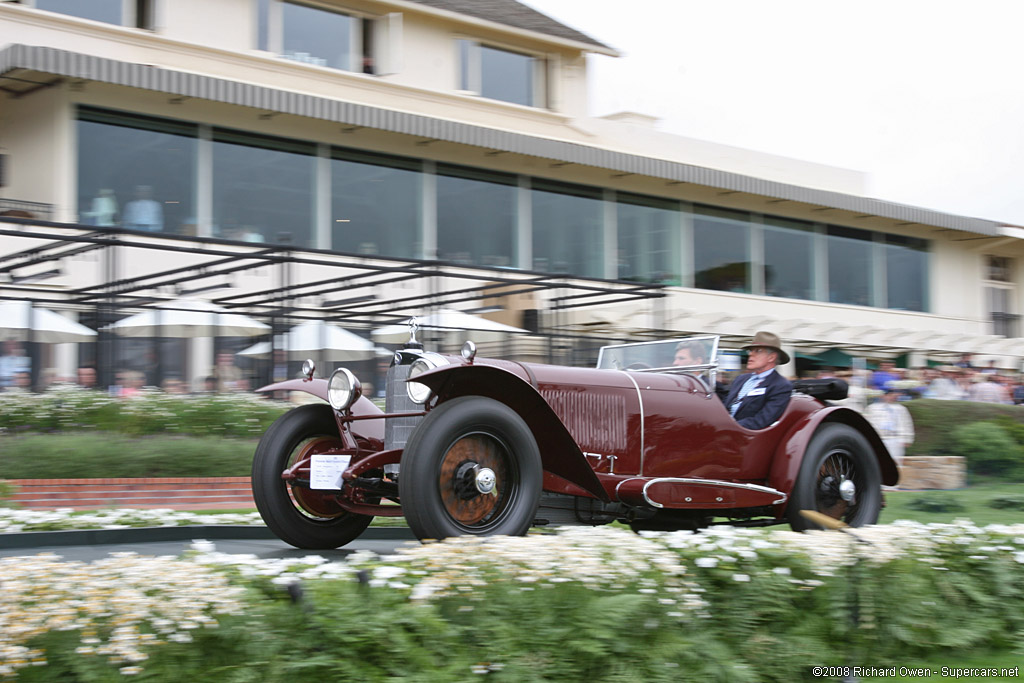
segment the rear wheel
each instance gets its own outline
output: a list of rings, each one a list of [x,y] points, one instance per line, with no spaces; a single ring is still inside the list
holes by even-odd
[[[855,527],[876,523],[881,509],[881,473],[875,453],[865,437],[855,429],[845,424],[831,423],[822,426],[813,437],[805,453],[791,497],[788,515],[790,526],[797,531],[822,528],[800,515],[800,510],[813,510]]]
[[[347,512],[337,501],[337,491],[309,489],[308,485],[293,484],[281,478],[282,472],[308,456],[342,447],[333,413],[327,405],[308,405],[291,410],[273,423],[260,441],[255,453],[252,471],[252,488],[256,506],[267,525],[279,538],[296,547],[307,549],[331,549],[347,544],[359,536],[371,522],[374,517]]]
[[[421,539],[438,539],[460,535],[522,535],[532,525],[540,496],[543,472],[539,450],[528,426],[513,410],[498,401],[481,397],[463,397],[445,403],[430,412],[412,435],[401,457],[399,489],[403,512],[412,531]]]

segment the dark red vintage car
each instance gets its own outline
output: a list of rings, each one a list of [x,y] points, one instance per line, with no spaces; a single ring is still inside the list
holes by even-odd
[[[356,539],[376,516],[403,516],[419,539],[437,539],[457,535],[523,534],[533,525],[599,525],[621,520],[635,529],[694,529],[720,522],[741,525],[787,523],[799,530],[813,525],[797,512],[810,509],[855,526],[876,523],[882,501],[881,485],[897,483],[897,468],[877,434],[857,411],[827,403],[845,397],[845,384],[826,381],[799,382],[781,419],[763,430],[753,431],[737,425],[715,393],[719,338],[709,336],[687,338],[704,346],[708,364],[675,368],[671,362],[680,339],[603,347],[596,370],[477,358],[471,341],[458,357],[425,352],[414,342],[395,353],[387,379],[385,412],[360,395],[360,384],[350,371],[341,367],[327,380],[313,378],[313,364],[307,360],[306,377],[264,387],[262,391],[303,390],[328,402],[299,406],[278,419],[266,432],[255,453],[252,476],[255,503],[268,526],[284,541],[302,548],[335,548]]]

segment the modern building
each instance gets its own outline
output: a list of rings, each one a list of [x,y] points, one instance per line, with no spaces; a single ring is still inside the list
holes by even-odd
[[[1020,367],[1024,228],[865,197],[865,178],[856,172],[665,134],[649,116],[628,112],[596,119],[586,114],[588,55],[618,55],[606,44],[512,0],[11,0],[0,4],[0,202],[0,273],[0,298],[30,298],[99,327],[114,314],[198,291],[232,310],[264,316],[322,317],[359,330],[438,306],[501,309],[492,318],[581,344],[580,338],[638,338],[695,332],[719,333],[734,343],[765,327],[808,354],[835,347],[880,358],[912,353],[915,364],[968,352]],[[213,350],[193,341],[183,373],[195,378]],[[80,360],[70,348],[44,360],[64,374]],[[127,250],[115,260],[96,256],[116,244]],[[232,258],[249,266],[225,271]],[[567,306],[577,296],[590,307]],[[514,344],[504,352],[531,354]],[[269,308],[286,299],[291,309]]]

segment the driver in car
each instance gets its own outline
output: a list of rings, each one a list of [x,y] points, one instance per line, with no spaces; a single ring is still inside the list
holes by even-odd
[[[696,341],[682,341],[676,347],[675,353],[672,366],[687,366],[704,365],[706,362],[706,352],[703,344]]]
[[[790,359],[787,353],[782,350],[779,337],[769,332],[759,331],[754,335],[752,343],[742,348],[748,352],[747,367],[748,373],[740,375],[733,381],[723,402],[730,413],[742,427],[754,430],[764,429],[780,418],[789,402],[792,391],[792,384],[776,371],[776,366],[788,363]]]

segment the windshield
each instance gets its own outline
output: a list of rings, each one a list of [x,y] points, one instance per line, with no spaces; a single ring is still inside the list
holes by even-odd
[[[613,369],[639,371],[675,372],[701,370],[708,370],[717,366],[719,337],[715,335],[707,335],[648,342],[634,343],[603,347],[599,352],[597,368],[602,369]]]

